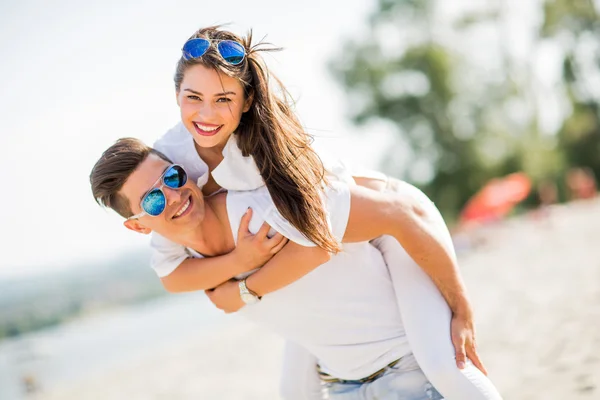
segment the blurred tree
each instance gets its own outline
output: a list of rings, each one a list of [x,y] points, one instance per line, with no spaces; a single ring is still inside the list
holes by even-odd
[[[569,164],[581,164],[587,153],[590,160],[583,163],[596,169],[600,164],[600,158],[594,158],[595,165],[588,164],[597,152],[597,90],[592,98],[588,85],[599,76],[584,72],[581,65],[590,65],[590,57],[578,59],[578,51],[593,42],[596,50],[600,41],[598,18],[591,0],[556,0],[536,3],[539,21],[530,24],[535,28],[514,37],[514,14],[506,1],[499,0],[471,7],[454,7],[449,17],[446,3],[434,0],[379,0],[377,9],[370,18],[368,32],[357,41],[348,41],[329,67],[347,90],[349,114],[358,125],[378,120],[391,121],[399,136],[411,149],[404,178],[422,187],[447,217],[454,218],[468,198],[492,177],[523,170],[536,181],[560,176]],[[540,78],[540,66],[547,62],[563,64],[564,89],[552,88],[552,96],[547,96],[548,84]],[[399,175],[395,160],[399,148],[390,148],[383,166],[390,173]],[[529,46],[524,53],[516,51],[524,42]],[[552,105],[565,109],[560,112],[549,110]],[[599,58],[597,50],[593,59],[597,67]],[[571,41],[564,41],[565,31]]]
[[[564,152],[569,165],[573,167],[590,167],[597,178],[600,176],[600,115],[599,111],[600,93],[600,20],[597,10],[592,0],[552,0],[545,3],[544,12],[544,22],[540,30],[540,36],[548,40],[553,40],[560,43],[563,55],[562,62],[562,84],[571,109],[570,115],[564,120],[559,132],[560,145]]]

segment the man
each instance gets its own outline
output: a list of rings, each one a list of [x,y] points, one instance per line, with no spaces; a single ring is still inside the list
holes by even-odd
[[[383,398],[387,395],[410,399],[441,398],[422,373],[411,354],[416,352],[415,341],[408,342],[398,307],[396,294],[381,254],[367,242],[344,245],[344,251],[319,268],[286,287],[264,297],[261,301],[243,308],[240,312],[248,318],[279,333],[286,338],[299,344],[317,357],[323,380],[328,383],[330,396],[339,392],[364,391],[369,398]],[[198,186],[181,178],[183,171],[161,154],[133,139],[125,139],[111,147],[96,165],[91,178],[95,197],[102,203],[129,216],[125,226],[141,233],[153,231],[206,255],[219,255],[231,252],[235,246],[234,232],[238,231],[239,222],[249,207],[260,210],[270,198],[266,190],[224,193],[204,199]],[[453,366],[447,364],[440,369],[446,376],[433,378],[435,367],[425,371],[433,383],[451,380],[444,395],[451,399],[449,392],[458,393],[455,398],[484,399],[499,398],[490,382],[471,366],[467,374],[462,374]],[[349,194],[341,187],[329,196],[328,208],[331,215],[332,234],[340,239],[344,235],[348,214],[340,211]],[[165,202],[159,206],[164,218],[149,218],[141,208],[151,194]],[[440,318],[442,335],[447,335],[450,318]],[[406,265],[414,263],[404,252],[397,256]],[[244,285],[239,284],[240,295],[254,297]],[[253,218],[250,228],[256,232],[262,221]],[[439,357],[439,363],[447,362],[447,358]],[[424,370],[422,356],[418,362]],[[432,349],[436,346],[435,340],[430,343]],[[422,332],[425,337],[432,332]]]

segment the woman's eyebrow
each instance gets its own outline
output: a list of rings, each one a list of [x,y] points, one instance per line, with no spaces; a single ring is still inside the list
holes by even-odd
[[[213,96],[235,95],[236,95],[236,93],[232,91],[228,91],[226,92],[218,93]],[[192,89],[186,88],[185,87],[184,91],[187,91],[197,95],[203,96],[203,94]]]

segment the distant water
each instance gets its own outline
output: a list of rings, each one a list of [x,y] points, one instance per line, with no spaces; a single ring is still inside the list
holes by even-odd
[[[19,400],[25,398],[24,378],[31,377],[42,390],[76,381],[102,373],[111,368],[145,355],[173,343],[190,339],[195,336],[202,337],[210,328],[226,326],[227,322],[226,316],[212,306],[202,292],[182,295],[171,295],[137,305],[77,320],[63,325],[0,342],[0,400]]]

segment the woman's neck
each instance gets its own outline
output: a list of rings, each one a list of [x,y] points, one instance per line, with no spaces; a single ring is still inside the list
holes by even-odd
[[[210,171],[214,170],[224,159],[223,154],[224,144],[208,148],[198,146],[198,144],[194,143],[196,151],[200,157],[207,165]]]
[[[208,148],[198,146],[197,143],[194,143],[195,148],[199,156],[207,165],[210,172],[211,172],[224,160],[223,154],[223,150],[225,146],[226,142],[216,146]],[[209,196],[218,192],[222,188],[214,179],[211,173],[206,184],[202,187],[202,191],[205,196]]]

